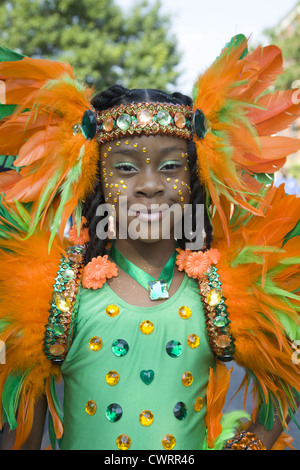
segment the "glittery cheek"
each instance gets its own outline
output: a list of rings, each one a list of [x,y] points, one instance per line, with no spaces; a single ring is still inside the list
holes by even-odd
[[[106,162],[109,161],[109,153],[113,150],[110,145],[107,150],[103,155],[102,168],[102,178],[104,187],[105,197],[105,202],[114,205],[118,203],[118,199],[120,195],[123,195],[127,188],[127,185],[124,178],[117,181],[116,180],[114,172],[110,165],[107,165]],[[121,140],[111,144],[120,147],[122,144]],[[124,142],[127,147],[129,144],[129,140],[125,140]],[[135,147],[139,144],[134,144]]]
[[[190,199],[191,192],[191,188],[189,184],[185,181],[183,179],[179,181],[179,178],[173,178],[167,177],[166,180],[169,185],[171,185],[172,190],[173,190],[177,193],[180,198],[180,202],[184,207],[184,204],[188,203]],[[181,156],[181,157],[186,159],[184,170],[186,172],[188,172],[189,168],[188,167],[188,154],[182,151]]]

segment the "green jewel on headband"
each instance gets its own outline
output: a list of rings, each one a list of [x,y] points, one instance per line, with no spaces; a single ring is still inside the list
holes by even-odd
[[[190,107],[177,104],[161,103],[135,103],[117,106],[101,112],[97,112],[97,133],[96,138],[99,144],[127,136],[144,134],[145,135],[159,134],[162,135],[169,135],[189,140],[193,138],[193,113]]]
[[[73,135],[75,135],[81,132],[87,140],[92,140],[95,136],[97,128],[96,114],[92,111],[90,110],[86,110],[83,115],[82,119],[81,124],[77,123],[73,126]]]

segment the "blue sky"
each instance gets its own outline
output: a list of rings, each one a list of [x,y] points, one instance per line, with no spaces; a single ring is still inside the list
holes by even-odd
[[[162,0],[162,11],[171,15],[172,25],[172,32],[177,38],[179,49],[182,53],[182,60],[180,66],[182,77],[178,82],[177,90],[185,93],[190,94],[194,82],[198,75],[211,63],[231,37],[238,33],[243,33],[247,36],[252,36],[251,40],[254,45],[258,43],[265,43],[266,39],[263,35],[264,29],[276,26],[281,19],[297,4],[297,0],[168,0]],[[116,0],[130,15],[130,7],[136,2],[133,0]]]

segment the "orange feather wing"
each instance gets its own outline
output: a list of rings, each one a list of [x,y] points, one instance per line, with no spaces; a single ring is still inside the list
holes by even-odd
[[[290,124],[300,115],[300,105],[293,103],[293,90],[281,92],[270,92],[262,97],[261,94],[266,91],[282,71],[282,53],[276,46],[259,47],[250,54],[246,53],[247,41],[244,37],[236,43],[229,45],[209,68],[196,81],[194,89],[194,111],[200,109],[204,114],[208,131],[205,136],[199,135],[195,137],[199,167],[199,176],[202,183],[210,193],[213,205],[217,209],[224,233],[229,237],[229,221],[222,207],[221,200],[223,196],[230,202],[247,210],[251,213],[263,216],[263,197],[253,192],[253,187],[246,175],[258,173],[273,173],[283,166],[288,155],[300,149],[300,139],[289,139],[285,137],[273,136],[273,134]],[[260,207],[256,208],[259,201]]]

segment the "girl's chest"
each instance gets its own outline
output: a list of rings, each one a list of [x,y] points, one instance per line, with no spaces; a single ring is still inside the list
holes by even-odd
[[[82,291],[74,342],[62,367],[69,407],[78,409],[81,422],[88,426],[96,421],[102,429],[115,432],[116,438],[125,433],[139,446],[148,439],[149,446],[159,446],[163,437],[168,434],[176,435],[178,439],[186,439],[198,422],[203,420],[205,412],[205,397],[209,368],[214,365],[214,360],[207,337],[205,320],[198,290],[190,279],[186,278],[175,295],[163,304],[146,308],[128,305],[108,288],[103,289],[101,296],[87,291]],[[96,409],[94,421],[90,414]],[[102,435],[106,446],[110,445]],[[186,429],[187,434],[181,432],[180,429]],[[87,408],[89,402],[93,408]]]

